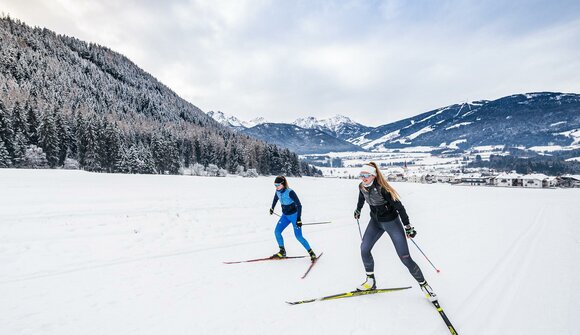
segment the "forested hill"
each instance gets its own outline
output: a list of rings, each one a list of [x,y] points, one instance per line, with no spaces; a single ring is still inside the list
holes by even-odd
[[[55,167],[78,164],[83,169],[94,171],[144,173],[178,173],[179,168],[197,163],[207,166],[213,164],[233,172],[242,166],[246,169],[254,168],[261,174],[277,174],[298,175],[311,173],[306,165],[300,163],[294,153],[232,131],[214,121],[198,108],[178,96],[167,87],[123,56],[105,47],[57,34],[45,28],[33,28],[9,17],[1,17],[0,22],[0,167]]]

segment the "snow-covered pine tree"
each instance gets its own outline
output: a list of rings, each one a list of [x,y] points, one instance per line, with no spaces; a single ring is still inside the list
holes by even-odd
[[[166,172],[166,171],[171,174],[176,174],[180,167],[180,156],[178,148],[178,144],[169,131],[164,131],[154,135],[151,142],[151,150],[157,171],[162,174]]]
[[[260,174],[267,175],[273,174],[271,167],[272,155],[271,151],[270,151],[268,146],[264,147],[261,147],[257,146],[255,151],[257,156],[259,160],[257,170]]]
[[[193,143],[191,139],[183,139],[183,138],[179,140],[180,142],[179,146],[180,150],[180,161],[182,161],[184,167],[189,167],[191,164],[195,162],[195,158],[194,147]]]
[[[105,170],[109,172],[115,172],[115,164],[119,158],[121,149],[122,143],[120,135],[120,131],[115,123],[105,122],[104,139],[104,144],[107,149],[104,153],[105,154],[104,165]]]
[[[26,149],[28,145],[27,143],[26,136],[20,131],[19,131],[15,134],[14,141],[14,152],[13,165],[16,167],[27,167],[23,165],[23,161]]]
[[[10,115],[3,102],[0,100],[0,139],[3,141],[5,149],[8,153],[10,161],[10,166],[14,155],[14,147],[13,143],[14,139],[14,132],[12,126],[11,120],[10,119]]]
[[[81,142],[84,149],[84,162],[81,162],[81,167],[89,171],[101,171],[101,167],[99,153],[99,144],[97,136],[97,126],[95,120],[92,115],[86,122],[84,131],[82,135]]]
[[[147,174],[152,174],[157,173],[152,153],[149,147],[140,142],[136,147],[136,152],[135,150],[136,155],[134,158],[137,164],[137,169],[136,173]]]
[[[12,124],[14,133],[16,134],[20,132],[25,135],[27,135],[26,134],[28,130],[27,124],[23,109],[18,101],[16,101],[12,110]]]
[[[75,144],[77,154],[76,157],[81,167],[85,165],[86,144],[84,139],[85,135],[86,127],[86,122],[84,118],[82,113],[77,112],[75,116],[74,126],[75,130],[75,140],[76,146]]]
[[[27,129],[26,133],[27,139],[29,144],[34,145],[39,145],[39,138],[38,131],[40,124],[38,117],[39,114],[36,108],[36,104],[29,100],[25,106],[26,119]]]
[[[28,142],[27,136],[28,128],[25,117],[23,108],[21,108],[20,103],[16,101],[12,110],[12,125],[14,132],[14,142],[13,140],[14,150],[13,165],[17,167],[22,167],[22,162]]]
[[[217,165],[213,164],[209,164],[206,170],[208,176],[219,176],[219,169]]]
[[[25,151],[24,160],[23,158],[23,163],[26,167],[35,168],[47,168],[48,164],[46,156],[41,148],[34,145],[29,145]]]
[[[68,125],[65,122],[61,113],[55,113],[55,124],[57,137],[59,145],[58,156],[58,166],[63,166],[65,161],[67,157],[70,140]]]
[[[55,168],[58,164],[59,160],[59,149],[58,134],[57,136],[55,117],[56,112],[50,112],[48,111],[44,113],[41,125],[39,130],[40,142],[40,146],[45,154],[48,164],[51,168]]]
[[[11,161],[10,156],[4,144],[4,142],[1,137],[0,140],[0,168],[4,168],[12,166],[11,165]]]

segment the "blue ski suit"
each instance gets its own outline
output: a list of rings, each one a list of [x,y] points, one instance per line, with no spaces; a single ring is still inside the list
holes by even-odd
[[[276,205],[279,199],[280,201],[282,209],[282,214],[275,228],[275,236],[279,246],[284,248],[284,241],[282,235],[282,233],[290,223],[292,223],[295,237],[303,246],[307,251],[311,249],[309,244],[303,236],[301,228],[297,227],[296,222],[301,219],[302,206],[295,192],[292,189],[284,188],[277,192],[276,190],[271,208],[275,208]]]

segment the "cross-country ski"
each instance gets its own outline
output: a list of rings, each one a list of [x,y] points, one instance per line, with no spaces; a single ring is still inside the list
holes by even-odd
[[[318,301],[333,300],[354,297],[383,293],[392,292],[409,289],[412,287],[408,286],[406,287],[386,288],[382,288],[364,291],[352,291],[316,298],[290,302],[285,302],[288,304],[293,305],[309,303]]]
[[[458,333],[455,328],[450,321],[445,313],[437,300],[433,300],[435,301],[431,301],[431,302],[438,312],[452,335],[458,335]]]
[[[306,258],[310,256],[287,256],[280,258],[281,257],[270,256],[270,257],[251,259],[247,260],[235,261],[225,261],[222,263],[226,264],[230,264],[249,263],[253,262],[270,261],[284,260],[291,259]]]
[[[311,259],[311,263],[308,267],[306,271],[302,276],[301,279],[303,279],[307,276],[314,266],[318,261],[318,259],[323,255],[322,251],[316,258]]]

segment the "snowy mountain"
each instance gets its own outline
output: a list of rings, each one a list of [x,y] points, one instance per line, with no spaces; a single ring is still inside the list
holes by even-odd
[[[366,149],[376,151],[387,149],[425,146],[437,149],[459,150],[480,146],[489,146],[493,145],[529,148],[550,146],[554,149],[580,147],[580,95],[543,92],[514,95],[491,101],[481,101],[447,106],[409,118],[374,128],[369,133],[349,141]]]
[[[244,128],[243,124],[242,123],[238,118],[234,116],[228,115],[220,111],[214,112],[215,111],[210,111],[206,114],[221,124],[230,128],[235,129]]]
[[[276,123],[264,123],[253,127],[242,130],[243,133],[255,138],[283,147],[287,148],[299,154],[323,153],[347,151],[362,151],[363,149],[346,141],[340,139],[317,129],[305,129],[292,124]]]
[[[235,130],[240,131],[246,128],[250,128],[257,125],[268,122],[262,117],[258,117],[253,119],[249,121],[243,121],[236,117],[232,115],[227,114],[220,111],[214,112],[215,111],[210,111],[206,114],[216,121],[225,126]]]
[[[261,117],[257,117],[249,121],[242,121],[242,123],[246,128],[250,128],[264,123],[268,123],[268,122],[265,118]]]
[[[576,94],[542,92],[512,95],[491,101],[484,100],[452,105],[440,108],[405,119],[373,128],[357,123],[347,117],[338,115],[327,119],[318,119],[314,117],[298,118],[292,125],[280,123],[254,129],[241,129],[244,133],[271,143],[287,147],[300,153],[325,153],[333,151],[358,151],[362,150],[379,151],[416,147],[426,147],[434,153],[440,152],[461,151],[480,146],[517,147],[523,149],[539,150],[548,149],[554,151],[580,148],[580,95]],[[299,131],[291,126],[299,127],[304,130]],[[230,127],[234,128],[234,122],[230,122]],[[236,124],[245,125],[238,120]],[[311,130],[316,132],[306,132],[305,129]],[[344,141],[353,145],[345,145]],[[317,133],[324,132],[327,136]]]
[[[353,121],[348,117],[340,115],[337,115],[333,117],[325,119],[319,119],[312,117],[300,118],[293,122],[293,124],[306,129],[315,129],[319,130],[343,140],[350,141],[355,138],[357,138],[367,133],[374,128],[368,127]]]
[[[294,124],[276,123],[270,123],[262,117],[258,117],[248,121],[242,121],[238,118],[234,116],[228,115],[220,111],[216,112],[211,111],[206,114],[228,128],[238,131],[257,139],[289,149],[300,154],[337,152],[346,151],[363,151],[361,147],[349,143],[342,138],[359,133],[358,129],[363,126],[355,123],[345,117],[336,117],[332,119],[320,121],[313,118],[303,119],[297,120]],[[300,124],[304,125],[305,127],[298,126]]]

